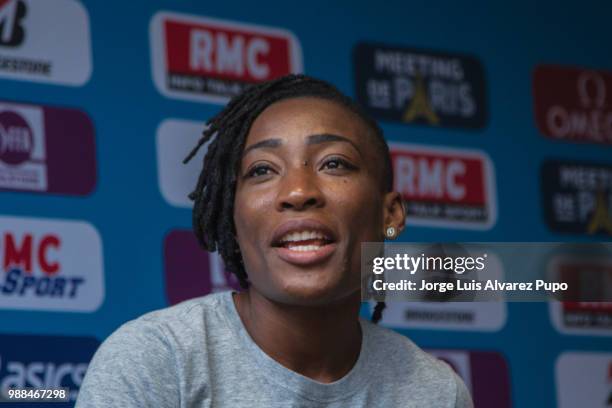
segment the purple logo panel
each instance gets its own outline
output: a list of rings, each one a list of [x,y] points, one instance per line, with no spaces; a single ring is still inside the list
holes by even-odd
[[[239,285],[235,276],[226,270],[220,257],[217,253],[210,253],[200,248],[196,238],[191,230],[173,230],[168,233],[164,240],[164,271],[166,284],[165,288],[167,300],[171,304],[175,304],[185,300],[215,292],[223,291],[232,289],[239,290]]]
[[[459,350],[427,350],[427,351],[450,365],[464,381],[471,393],[475,407],[486,407],[509,408],[512,406],[511,401],[510,382],[508,366],[506,360],[501,354],[494,352]]]
[[[96,159],[94,129],[91,120],[85,113],[78,110],[3,102],[0,101],[0,190],[24,191],[44,193],[75,195],[89,195],[96,186]]]
[[[473,396],[476,406],[483,407],[488,407],[493,406],[501,408],[511,408],[511,403],[510,382],[508,365],[505,359],[501,354],[494,352],[470,352],[470,362],[472,369]]]

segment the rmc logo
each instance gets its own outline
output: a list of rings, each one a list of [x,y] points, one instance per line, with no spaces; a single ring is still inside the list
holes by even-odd
[[[4,254],[3,269],[6,270],[13,266],[17,267],[21,267],[26,274],[32,274],[33,264],[34,257],[41,270],[46,275],[51,276],[56,274],[59,270],[59,263],[54,260],[50,260],[49,253],[50,250],[58,250],[60,246],[60,239],[55,235],[45,235],[37,242],[34,241],[32,234],[26,234],[21,241],[21,245],[17,244],[15,236],[10,233],[5,233],[3,239],[4,244],[2,249]]]
[[[90,224],[79,221],[34,219],[18,217],[0,217],[0,308],[28,310],[91,312],[97,310],[104,298],[103,261],[101,239],[96,229]]]
[[[296,37],[290,32],[284,29],[216,19],[205,17],[160,11],[151,20],[150,29],[152,68],[153,79],[159,91],[166,96],[216,103],[225,103],[251,84],[280,77],[290,73],[302,72],[302,60],[301,47]]]
[[[24,235],[20,241],[13,233],[5,233],[2,237],[2,252],[4,256],[2,267],[6,274],[5,281],[0,292],[5,295],[16,295],[20,296],[29,295],[44,297],[74,298],[78,295],[80,287],[85,283],[85,279],[81,276],[66,277],[58,276],[60,271],[60,263],[58,259],[58,253],[61,248],[60,238],[54,234],[46,234],[37,239],[30,233]],[[33,273],[36,269],[42,273],[37,276]]]
[[[27,13],[27,9],[25,3],[21,0],[0,0],[0,46],[16,47],[22,44],[25,37],[25,31],[22,25],[23,20]]]

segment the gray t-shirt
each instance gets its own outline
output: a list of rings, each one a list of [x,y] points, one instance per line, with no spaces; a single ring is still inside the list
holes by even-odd
[[[97,407],[247,407],[252,408],[309,407],[420,407],[473,407],[472,401],[464,383],[447,364],[424,352],[407,338],[390,330],[360,319],[363,336],[362,347],[356,364],[348,374],[333,383],[320,383],[288,369],[270,357],[257,346],[244,327],[233,302],[231,291],[193,299],[171,307],[149,313],[120,327],[100,347],[90,363],[76,403],[76,408]]]

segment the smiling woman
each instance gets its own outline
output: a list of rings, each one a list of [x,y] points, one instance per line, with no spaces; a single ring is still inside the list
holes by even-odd
[[[194,231],[204,249],[220,253],[228,270],[238,277],[243,291],[212,294],[148,314],[122,326],[105,341],[92,360],[77,401],[77,407],[127,406],[190,407],[468,407],[473,405],[465,385],[448,365],[427,354],[405,337],[360,318],[360,244],[395,237],[404,227],[405,216],[399,193],[392,191],[393,181],[389,151],[381,130],[355,103],[326,82],[300,75],[292,75],[254,86],[235,98],[211,121],[189,159],[207,142],[211,140],[195,191],[190,195],[195,201],[193,216]],[[379,321],[384,304],[377,305],[372,321]]]

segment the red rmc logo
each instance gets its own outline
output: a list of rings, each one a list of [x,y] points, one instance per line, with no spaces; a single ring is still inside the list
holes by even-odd
[[[250,82],[257,82],[270,79],[288,74],[292,71],[290,53],[291,39],[264,33],[252,32],[227,26],[204,24],[195,25],[177,21],[165,21],[165,31],[167,46],[167,61],[170,72],[187,74],[204,75],[212,77]]]
[[[24,234],[20,242],[12,233],[6,232],[2,235],[1,249],[3,256],[2,268],[6,271],[11,267],[21,266],[26,274],[31,274],[33,269],[33,262],[36,261],[40,269],[45,275],[52,276],[58,273],[60,269],[60,263],[49,259],[49,252],[53,250],[59,250],[61,243],[60,239],[56,236],[50,234],[42,236],[39,240],[35,240],[34,236],[29,233]]]
[[[392,149],[391,153],[395,180],[395,190],[401,193],[406,200],[413,201],[425,201],[468,204],[482,204],[486,202],[486,197],[483,161],[478,158],[467,158],[422,152],[408,152],[400,150]]]

